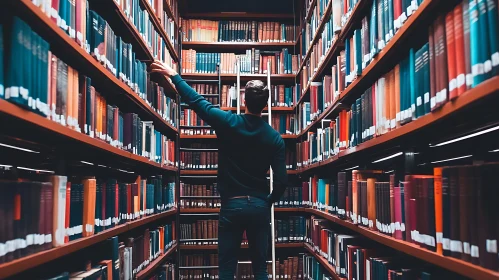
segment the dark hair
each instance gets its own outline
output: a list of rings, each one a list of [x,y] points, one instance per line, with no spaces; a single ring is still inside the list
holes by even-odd
[[[269,96],[269,91],[267,87],[261,80],[252,80],[247,83],[245,87],[245,103],[247,108],[249,112],[256,114],[261,113],[267,104]]]

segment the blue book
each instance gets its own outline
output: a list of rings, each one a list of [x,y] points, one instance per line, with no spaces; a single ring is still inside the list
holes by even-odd
[[[489,46],[491,55],[490,57],[492,68],[491,75],[495,76],[495,75],[499,74],[499,44],[498,39],[499,41],[498,34],[499,34],[498,27],[498,14],[497,1],[491,0],[487,0],[486,5],[487,3],[487,18],[488,20],[487,25],[489,30],[488,34]]]
[[[410,96],[410,107],[410,111],[412,115],[412,119],[414,119],[416,115],[416,102],[417,97],[416,86],[415,65],[415,53],[414,49],[410,49],[409,62],[409,76]]]
[[[470,26],[471,55],[471,62],[472,68],[473,82],[472,87],[474,87],[481,83],[484,79],[483,70],[483,66],[484,68],[481,52],[482,46],[487,44],[483,44],[480,33],[481,31],[479,18],[479,10],[477,0],[470,0],[469,4]]]

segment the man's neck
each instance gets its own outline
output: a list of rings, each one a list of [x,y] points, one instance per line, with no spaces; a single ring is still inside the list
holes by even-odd
[[[259,117],[261,117],[261,113],[258,113],[258,114],[250,112],[246,107],[245,112],[246,115],[251,115]]]

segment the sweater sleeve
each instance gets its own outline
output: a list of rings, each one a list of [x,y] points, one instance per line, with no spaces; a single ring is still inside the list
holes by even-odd
[[[278,149],[272,161],[271,165],[274,176],[273,179],[274,184],[273,185],[273,190],[269,197],[269,202],[274,203],[280,199],[284,192],[287,187],[288,183],[287,172],[285,162],[285,143],[279,135]]]
[[[183,80],[180,75],[176,74],[178,75],[172,77],[172,81],[176,87],[177,90],[182,99],[182,101],[188,104],[196,113],[199,117],[205,121],[214,128],[218,128],[223,127],[229,125],[230,121],[230,117],[232,113],[221,110],[206,100],[203,96],[198,93]]]

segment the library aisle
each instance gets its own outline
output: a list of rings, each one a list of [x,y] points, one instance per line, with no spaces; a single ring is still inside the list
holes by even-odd
[[[197,115],[181,97],[170,79],[147,72],[155,59],[172,67],[201,95],[220,109],[238,114],[245,111],[244,86],[249,80],[262,80],[270,90],[269,102],[261,117],[280,133],[286,146],[287,190],[273,208],[271,248],[268,253],[268,279],[313,280],[407,280],[452,279],[499,280],[499,207],[499,190],[494,183],[499,173],[499,30],[498,0],[263,0],[245,1],[179,0],[4,0],[0,5],[0,208],[0,279],[150,279],[159,280],[218,279],[218,228],[221,199],[217,184],[219,144],[215,130]],[[247,237],[244,232],[235,279],[255,279],[250,262]]]

